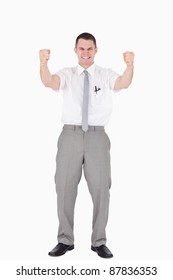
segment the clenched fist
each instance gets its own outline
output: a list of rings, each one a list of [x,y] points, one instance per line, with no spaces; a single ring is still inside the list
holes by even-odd
[[[39,51],[40,61],[41,64],[47,64],[48,61],[50,57],[50,50],[48,49],[43,49]]]
[[[133,66],[134,58],[134,53],[132,52],[126,51],[128,52],[123,53],[124,62],[125,62],[127,66]]]

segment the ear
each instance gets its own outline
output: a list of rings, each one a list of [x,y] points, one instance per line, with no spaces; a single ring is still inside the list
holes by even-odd
[[[98,49],[99,48],[95,48],[95,55],[97,53]]]
[[[74,49],[74,50],[76,54],[77,49],[76,46]]]

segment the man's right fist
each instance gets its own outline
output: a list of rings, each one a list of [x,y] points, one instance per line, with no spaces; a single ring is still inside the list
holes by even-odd
[[[48,49],[43,49],[39,51],[40,61],[41,64],[47,64],[48,61],[50,57],[50,50]]]

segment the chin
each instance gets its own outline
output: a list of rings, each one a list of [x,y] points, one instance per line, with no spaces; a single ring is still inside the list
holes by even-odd
[[[86,61],[83,61],[82,64],[87,65],[92,65],[94,63],[90,60]]]

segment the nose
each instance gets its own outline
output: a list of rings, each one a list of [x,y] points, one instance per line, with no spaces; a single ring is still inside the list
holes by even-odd
[[[90,52],[88,50],[84,50],[83,53],[85,55],[86,55]]]

